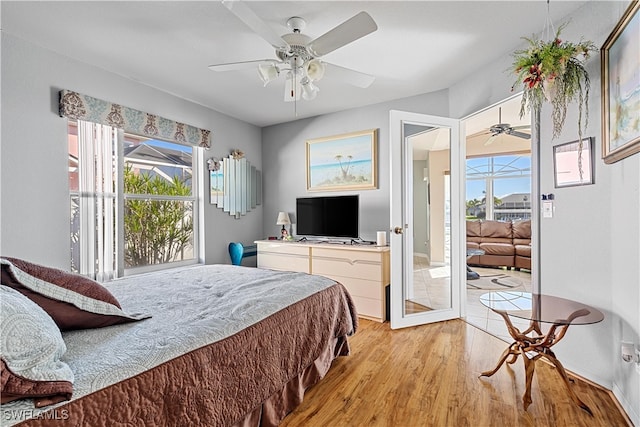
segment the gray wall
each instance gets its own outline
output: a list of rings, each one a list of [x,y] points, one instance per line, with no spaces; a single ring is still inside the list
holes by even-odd
[[[57,115],[58,90],[69,89],[214,131],[212,148],[205,152],[205,158],[227,156],[232,148],[240,148],[258,169],[262,168],[262,153],[260,129],[254,126],[125,78],[40,48],[2,32],[2,60],[1,201],[1,241],[0,253],[63,269],[69,269],[69,219],[67,121]],[[230,241],[249,242],[262,237],[262,207],[237,220],[208,204],[208,195],[204,205],[206,263],[230,263],[226,247]]]
[[[389,143],[389,111],[393,109],[411,111],[440,116],[446,116],[448,112],[448,96],[446,91],[433,93],[369,106],[263,128],[264,202],[264,219],[263,225],[266,235],[277,235],[279,227],[275,225],[278,211],[287,211],[295,222],[295,202],[297,197],[307,197],[311,195],[321,195],[360,194],[360,237],[366,240],[376,240],[376,231],[389,230],[390,194],[389,178],[390,174]],[[307,193],[306,188],[305,159],[305,140],[368,129],[378,128],[378,189],[361,191],[321,193]]]
[[[389,229],[389,109],[395,109],[460,118],[511,96],[512,76],[505,73],[512,61],[507,52],[497,52],[491,66],[470,67],[470,76],[447,90],[270,127],[261,129],[137,83],[39,48],[2,33],[2,77],[1,216],[0,253],[67,269],[69,262],[67,155],[65,121],[57,116],[57,91],[63,87],[215,131],[213,147],[205,157],[226,155],[232,147],[244,150],[249,160],[263,170],[263,207],[236,221],[212,206],[205,205],[206,263],[228,262],[226,247],[229,241],[246,241],[278,233],[277,213],[282,210],[295,214],[295,197],[307,196],[305,177],[305,139],[379,127],[379,189],[359,192],[361,199],[361,237],[375,240],[375,231]],[[591,326],[574,326],[554,349],[567,368],[612,390],[636,425],[640,425],[640,375],[620,358],[620,340],[640,341],[640,154],[607,166],[598,157],[595,167],[596,184],[579,188],[553,189],[552,145],[577,139],[576,108],[571,108],[564,133],[558,140],[551,141],[549,111],[542,111],[541,193],[556,193],[556,216],[541,221],[541,285],[543,292],[588,303],[605,312],[605,321]],[[572,16],[563,38],[578,39],[583,35],[600,47],[629,2],[589,2]],[[596,147],[600,147],[600,75],[598,54],[587,63],[591,77],[590,122],[587,135],[596,137]],[[514,49],[522,46],[514,38]]]

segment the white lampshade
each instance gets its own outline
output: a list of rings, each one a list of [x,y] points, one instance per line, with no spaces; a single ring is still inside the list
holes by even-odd
[[[316,81],[321,80],[323,76],[325,71],[325,66],[320,60],[315,59],[310,61],[307,65],[306,69],[307,75],[312,81]]]
[[[277,78],[279,74],[278,68],[273,64],[260,64],[258,67],[258,73],[265,86],[271,81]]]
[[[289,216],[287,212],[279,212],[276,224],[279,225],[290,225],[291,223]]]
[[[302,95],[303,99],[307,100],[311,100],[315,99],[319,90],[319,88],[313,84],[310,80],[306,80],[306,82],[303,78],[302,89],[303,91]]]

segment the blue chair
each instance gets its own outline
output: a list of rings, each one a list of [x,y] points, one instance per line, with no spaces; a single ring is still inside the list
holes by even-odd
[[[240,265],[243,258],[249,257],[257,255],[257,245],[248,245],[246,246],[241,243],[236,242],[232,242],[228,244],[228,249],[232,264],[233,265]]]

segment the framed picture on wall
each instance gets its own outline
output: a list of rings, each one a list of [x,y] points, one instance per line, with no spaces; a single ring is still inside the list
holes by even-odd
[[[610,164],[618,161],[640,151],[640,69],[638,65],[640,61],[640,2],[634,0],[628,8],[621,19],[611,33],[601,49],[602,93],[602,155],[605,163]]]
[[[579,141],[575,141],[563,144],[557,145],[553,147],[554,161],[554,182],[556,188],[594,184],[594,177],[593,166],[594,162],[593,141],[592,137],[582,139],[582,148]]]
[[[308,140],[306,142],[306,178],[308,191],[329,191],[364,190],[377,188],[377,129],[370,129],[351,133]]]

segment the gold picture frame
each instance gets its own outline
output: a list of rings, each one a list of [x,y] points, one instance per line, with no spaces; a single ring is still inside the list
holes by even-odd
[[[640,151],[640,84],[640,77],[638,67],[640,60],[640,3],[636,0],[631,3],[601,48],[602,115],[602,156],[605,163],[610,164],[616,162]]]
[[[340,191],[377,189],[377,163],[378,129],[371,129],[344,134],[306,140],[306,173],[307,191],[311,192],[318,191]]]

